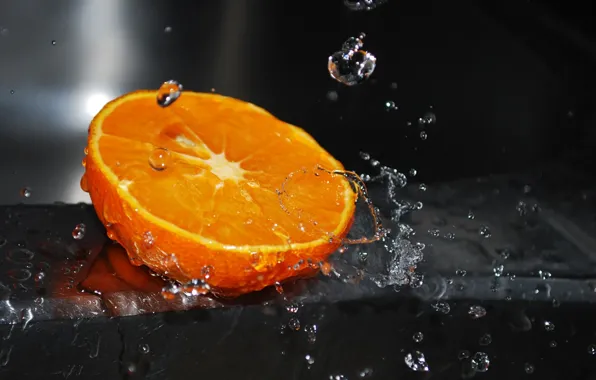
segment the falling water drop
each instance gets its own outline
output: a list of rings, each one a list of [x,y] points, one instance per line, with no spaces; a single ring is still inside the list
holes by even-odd
[[[473,369],[478,372],[484,372],[488,371],[490,364],[490,360],[487,354],[483,352],[477,352],[472,358],[471,362],[472,366]]]
[[[479,229],[479,234],[483,237],[487,239],[491,237],[492,235],[492,234],[488,226],[484,225],[482,225]]]
[[[31,195],[31,189],[29,187],[25,187],[20,190],[20,194],[22,197],[29,198]]]
[[[330,76],[339,82],[346,85],[351,86],[358,84],[366,80],[373,72],[376,66],[376,60],[375,56],[361,49],[363,44],[362,40],[365,36],[362,32],[358,38],[350,37],[343,45],[342,50],[336,52],[331,55],[328,60],[328,69]]]
[[[525,363],[524,365],[524,369],[527,374],[532,374],[534,371],[534,366],[530,363]]]
[[[474,319],[476,319],[484,317],[486,314],[486,310],[484,307],[476,305],[472,305],[474,306],[470,306],[468,313]]]
[[[421,141],[422,140],[426,140],[428,136],[426,132],[425,131],[421,131],[420,134]]]
[[[183,90],[183,85],[173,79],[168,81],[164,82],[158,90],[156,99],[159,106],[164,107],[168,107],[177,100],[180,96]]]
[[[72,232],[72,237],[76,240],[80,240],[84,238],[86,231],[86,225],[82,223],[76,225]]]
[[[424,337],[424,336],[422,332],[415,332],[413,336],[413,340],[417,343],[421,343]]]

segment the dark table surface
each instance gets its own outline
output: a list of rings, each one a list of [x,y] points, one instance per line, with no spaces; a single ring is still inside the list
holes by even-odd
[[[181,379],[199,377],[221,379],[470,378],[539,377],[543,379],[596,379],[596,244],[595,115],[596,47],[589,6],[573,9],[554,2],[392,1],[366,13],[350,11],[341,0],[314,2],[247,0],[192,1],[88,0],[82,1],[0,0],[0,216],[0,378]],[[98,296],[78,288],[111,245],[79,185],[88,123],[100,106],[115,96],[140,88],[156,88],[167,79],[177,79],[190,91],[213,91],[259,104],[283,120],[303,127],[350,169],[374,175],[377,170],[359,157],[361,151],[406,174],[414,167],[417,173],[392,201],[387,199],[386,183],[369,183],[371,194],[395,240],[409,245],[405,251],[387,251],[385,242],[353,247],[331,260],[338,273],[285,285],[284,297],[271,289],[232,301],[207,297],[181,297],[166,301],[160,293],[127,287]],[[377,56],[377,68],[369,80],[355,87],[344,86],[329,77],[326,60],[347,38],[366,32],[365,48]],[[404,358],[415,351],[423,352],[430,367],[429,373],[411,371]],[[479,352],[487,353],[491,364],[487,373],[473,373],[470,360]],[[424,206],[391,221],[391,210],[398,204],[419,202]],[[424,254],[415,272],[424,280],[409,287],[407,268]],[[71,232],[79,222],[87,226],[84,239],[74,240]],[[417,120],[432,111],[437,122],[421,127]],[[486,316],[475,319],[468,312],[473,305],[485,308]],[[379,274],[387,275],[396,284],[378,287]],[[394,101],[398,110],[386,111],[387,101]]]

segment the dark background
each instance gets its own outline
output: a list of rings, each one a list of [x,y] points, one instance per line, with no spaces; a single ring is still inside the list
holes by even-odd
[[[419,174],[415,179],[436,187],[464,178],[523,172],[539,177],[545,167],[557,166],[559,171],[538,187],[559,213],[594,222],[594,180],[596,48],[593,5],[548,1],[393,0],[371,12],[351,12],[338,0],[315,1],[233,0],[193,1],[91,0],[0,0],[0,205],[89,201],[79,187],[87,126],[102,102],[138,88],[156,88],[165,80],[176,79],[191,91],[214,91],[258,104],[284,120],[303,127],[350,169],[366,170],[358,152],[365,150],[384,164],[406,171],[415,167]],[[320,326],[316,344],[309,344],[304,331],[291,331],[286,327],[288,315],[279,299],[267,306],[257,305],[112,318],[105,316],[23,323],[22,310],[16,312],[19,324],[0,318],[0,378],[69,378],[179,379],[201,377],[220,379],[325,379],[341,373],[353,380],[366,368],[374,369],[372,378],[467,378],[465,364],[456,359],[461,349],[489,352],[493,367],[479,378],[526,378],[525,363],[536,365],[534,376],[546,379],[593,379],[596,359],[586,348],[595,343],[593,289],[582,283],[581,291],[565,295],[570,301],[554,307],[551,299],[499,298],[486,286],[453,303],[449,315],[436,314],[426,301],[389,290],[381,297],[358,297],[342,302],[323,300],[301,308],[300,321]],[[18,247],[28,227],[43,220],[47,234],[69,236],[73,224],[94,216],[91,208],[4,208],[5,216],[7,247]],[[368,81],[358,86],[346,88],[329,77],[326,60],[348,37],[366,32],[365,48],[377,56],[377,69]],[[423,350],[432,368],[429,374],[411,372],[404,364],[404,354],[415,349]],[[429,139],[421,141],[417,120],[431,110],[438,122],[425,128]],[[472,322],[467,313],[469,305],[480,303],[489,310],[486,318]],[[559,174],[580,172],[583,182],[576,186]],[[489,331],[495,340],[489,347],[479,346],[478,338]],[[502,205],[496,201],[486,214],[498,219]],[[542,327],[546,319],[558,325],[554,333],[547,335]],[[412,334],[422,330],[426,338],[420,346],[413,343]],[[435,225],[432,215],[420,213],[423,225]],[[306,369],[305,354],[317,358],[311,369]],[[400,110],[386,112],[386,102],[394,101]],[[31,198],[22,198],[20,188],[31,187]],[[102,228],[90,229],[98,239],[104,239]],[[439,251],[431,263],[446,264]],[[566,202],[590,200],[568,209]],[[329,100],[328,91],[337,91],[337,101]],[[596,236],[588,223],[583,235]],[[525,181],[511,181],[518,192]],[[440,194],[426,201],[441,204]],[[148,355],[139,349],[144,344],[151,346]],[[554,339],[558,350],[548,348]],[[2,301],[3,311],[12,304]]]

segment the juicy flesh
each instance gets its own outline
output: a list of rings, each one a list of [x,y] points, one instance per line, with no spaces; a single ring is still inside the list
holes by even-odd
[[[148,95],[130,100],[114,109],[103,121],[98,142],[99,152],[103,161],[117,177],[121,189],[130,193],[152,215],[211,241],[232,246],[283,245],[293,243],[306,243],[333,233],[346,220],[347,203],[352,202],[349,184],[340,176],[335,176],[313,169],[318,165],[330,169],[337,169],[342,167],[304,133],[276,119],[257,107],[236,100],[223,102],[215,98],[183,95],[167,109],[158,107],[153,96]],[[169,152],[164,161],[165,169],[160,171],[153,169],[148,160],[157,148],[166,148]],[[282,204],[277,192],[284,189]]]

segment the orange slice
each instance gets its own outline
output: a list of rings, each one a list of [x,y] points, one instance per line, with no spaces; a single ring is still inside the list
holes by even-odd
[[[186,92],[167,108],[157,106],[156,91],[137,91],[113,100],[102,109],[91,123],[84,163],[86,170],[80,184],[90,195],[97,214],[106,227],[109,237],[123,245],[134,265],[145,264],[157,273],[184,283],[194,279],[203,279],[216,292],[233,295],[258,290],[291,277],[310,275],[318,270],[319,266],[339,245],[352,225],[356,196],[349,182],[340,175],[333,175],[332,171],[343,170],[343,166],[303,130],[279,120],[263,109],[252,104],[220,95]],[[326,169],[317,171],[317,165]]]

